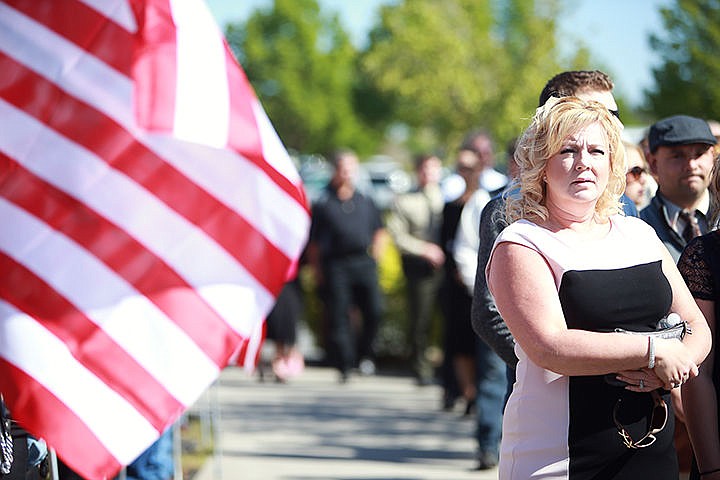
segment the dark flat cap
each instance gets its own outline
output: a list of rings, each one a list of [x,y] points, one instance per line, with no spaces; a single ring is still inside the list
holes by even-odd
[[[648,137],[649,148],[651,152],[655,152],[659,146],[671,146],[693,144],[698,143],[711,145],[715,145],[717,141],[713,135],[706,121],[702,119],[685,115],[676,115],[660,120],[651,126]]]

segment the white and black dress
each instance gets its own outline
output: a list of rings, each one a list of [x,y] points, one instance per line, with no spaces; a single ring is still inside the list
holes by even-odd
[[[556,479],[678,479],[678,466],[673,442],[674,420],[668,392],[660,391],[669,407],[668,424],[650,447],[639,449],[626,448],[613,420],[613,408],[621,400],[618,419],[636,440],[647,432],[653,404],[650,393],[635,393],[607,383],[603,376],[565,376],[543,369],[530,360],[520,346],[516,344],[516,353],[519,359],[516,382],[504,414],[499,480]],[[659,319],[668,314],[672,300],[672,291],[661,265],[663,246],[650,226],[635,217],[612,216],[609,233],[602,239],[569,244],[557,234],[526,220],[517,221],[506,228],[494,243],[510,242],[520,244],[539,252],[551,268],[568,328],[610,333],[617,327],[638,331],[654,330]]]

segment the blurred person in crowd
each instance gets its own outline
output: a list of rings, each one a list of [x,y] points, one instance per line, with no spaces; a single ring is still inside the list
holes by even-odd
[[[550,100],[537,111],[515,150],[520,169],[519,194],[508,196],[506,210],[510,225],[498,236],[487,265],[487,281],[501,315],[516,338],[517,380],[505,410],[499,476],[503,479],[552,478],[678,479],[678,465],[673,443],[672,403],[667,392],[698,376],[698,367],[710,349],[710,331],[668,252],[648,225],[634,218],[620,214],[626,167],[621,139],[622,124],[599,102],[567,97]],[[616,327],[636,331],[653,331],[669,312],[677,313],[693,331],[681,341],[615,332]],[[617,386],[605,380],[611,374],[625,386]]]
[[[492,468],[497,465],[502,423],[502,414],[505,393],[507,389],[506,368],[501,358],[483,341],[473,335],[470,311],[472,306],[472,299],[467,312],[461,320],[476,344],[475,364],[476,376],[476,425],[475,434],[477,446],[477,461],[476,468],[482,470]],[[479,232],[482,211],[490,199],[490,194],[480,187],[470,198],[463,208],[454,244],[453,253],[459,275],[468,295],[472,295],[477,267],[477,255],[479,243]],[[492,138],[486,133],[483,137],[487,156],[494,157],[494,153],[489,149],[493,146]]]
[[[374,340],[382,317],[382,295],[378,279],[377,262],[382,253],[384,229],[380,213],[371,199],[357,191],[355,182],[358,171],[358,159],[356,154],[349,150],[340,150],[333,154],[331,161],[334,171],[331,181],[312,209],[312,221],[308,251],[308,260],[315,273],[318,285],[324,290],[329,323],[331,355],[340,375],[341,384],[346,382],[352,369],[358,364],[362,373],[375,374]],[[350,316],[351,305],[356,305],[363,316],[360,339],[357,343]]]
[[[515,379],[514,371],[517,360],[514,350],[515,342],[505,323],[500,316],[493,298],[488,289],[485,277],[485,270],[491,249],[498,235],[508,224],[505,217],[506,196],[518,191],[516,183],[519,171],[515,156],[515,148],[519,139],[515,138],[509,142],[507,147],[508,169],[513,184],[508,192],[497,195],[490,200],[483,210],[480,221],[476,276],[473,288],[473,304],[471,310],[471,323],[479,338],[489,346],[505,362],[507,369],[508,388],[512,388]]]
[[[654,181],[649,173],[649,168],[646,161],[641,147],[625,140],[623,143],[626,150],[626,159],[628,168],[626,176],[626,182],[625,195],[640,209],[647,205],[656,188]],[[654,189],[651,194],[650,188]]]
[[[297,336],[297,326],[303,311],[302,290],[297,274],[294,279],[287,282],[281,291],[273,308],[266,319],[266,339],[274,343],[275,355],[272,361],[272,370],[277,382],[284,382],[299,375],[304,369],[304,359],[301,352],[296,348]],[[264,372],[261,369],[261,379]]]
[[[429,153],[416,156],[415,165],[417,184],[414,190],[396,197],[387,222],[388,230],[400,252],[403,272],[406,280],[409,332],[409,342],[411,349],[411,362],[416,381],[421,386],[432,384],[434,380],[433,366],[426,354],[428,346],[433,312],[437,302],[437,293],[443,277],[443,269],[446,259],[440,240],[444,202],[439,184],[442,165],[441,160],[436,156]]]
[[[692,444],[694,455],[690,477],[691,480],[720,480],[720,363],[718,343],[718,323],[720,303],[720,230],[715,230],[707,234],[697,237],[690,242],[683,251],[678,263],[678,267],[698,305],[703,313],[713,335],[712,347],[709,356],[701,366],[698,378],[683,386],[682,393],[687,428]],[[714,175],[712,182],[714,195],[720,191],[720,176]],[[720,166],[720,157],[716,157],[715,172]],[[713,218],[713,224],[717,224],[717,218]],[[713,217],[717,217],[719,212],[715,211]]]
[[[469,320],[472,298],[460,278],[458,270],[452,255],[457,230],[463,208],[478,190],[481,164],[478,155],[472,150],[460,149],[457,155],[455,170],[465,184],[464,192],[455,200],[445,203],[443,210],[441,236],[441,242],[446,258],[443,281],[439,294],[440,304],[444,317],[443,394],[443,406],[445,410],[451,410],[457,397],[462,396],[465,401],[465,413],[469,414],[475,408],[476,389],[475,384],[476,372],[475,368],[476,342]]]
[[[481,129],[477,129],[468,133],[462,143],[462,148],[473,151],[477,154],[480,160],[480,188],[494,195],[503,189],[508,184],[508,177],[494,168],[495,164],[494,147],[492,136],[487,130]]]
[[[174,474],[173,435],[174,426],[171,426],[145,451],[126,468],[125,480],[173,480]]]

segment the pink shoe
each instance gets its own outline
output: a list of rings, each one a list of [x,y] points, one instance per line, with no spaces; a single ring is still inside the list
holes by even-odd
[[[272,368],[275,375],[281,380],[286,380],[298,376],[304,369],[304,360],[301,354],[297,352],[292,352],[289,356],[278,358],[273,361]]]

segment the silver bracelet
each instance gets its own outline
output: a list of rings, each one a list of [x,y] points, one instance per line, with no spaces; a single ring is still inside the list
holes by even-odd
[[[648,364],[648,369],[653,369],[655,365],[655,342],[654,344],[655,338],[652,336],[648,336],[649,342],[649,350],[648,357],[649,355]]]

